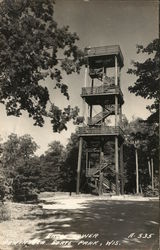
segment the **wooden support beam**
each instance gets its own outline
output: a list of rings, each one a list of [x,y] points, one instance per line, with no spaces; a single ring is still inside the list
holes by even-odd
[[[119,167],[118,164],[119,166],[118,161],[118,138],[119,137],[115,136],[115,165],[116,179],[116,194],[119,195]]]
[[[98,190],[99,195],[102,195],[102,191],[103,179],[103,172],[101,171],[102,163],[102,162],[104,158],[103,145],[101,145],[100,150],[100,158],[99,173],[100,173],[99,176],[99,192]]]
[[[87,83],[88,75],[88,66],[86,64],[85,69],[85,74],[84,78],[85,76],[84,81],[84,87],[87,87]]]
[[[88,160],[89,156],[88,158],[89,154],[88,149],[86,152],[86,174],[88,170]]]
[[[115,126],[118,126],[118,98],[116,94],[115,97]]]
[[[106,67],[103,67],[103,73],[102,80],[102,84],[104,84],[104,80],[106,75]]]
[[[91,164],[90,157],[90,153],[88,151],[88,167],[90,171]]]
[[[86,108],[85,98],[82,98],[82,115],[85,119],[85,106]]]
[[[119,69],[118,72],[119,84],[118,84],[121,89],[121,68],[119,67],[117,68]]]
[[[92,79],[91,84],[91,88],[95,87],[94,86],[94,79]]]
[[[115,96],[115,126],[117,126],[118,122],[118,98],[116,94]],[[118,67],[117,58],[115,55],[115,84],[117,87],[118,83]]]
[[[98,191],[99,195],[102,195],[103,193],[103,172],[100,172],[99,179],[99,190]]]
[[[115,84],[117,87],[118,83],[118,67],[117,56],[115,56]]]
[[[120,127],[122,124],[122,105],[120,105],[119,112],[119,117]]]
[[[119,169],[118,154],[118,138],[119,137],[115,136],[115,163],[116,179],[116,194],[119,195]],[[116,94],[115,96],[115,126],[119,125],[118,124],[118,98]],[[115,56],[115,86],[119,85],[118,84],[118,67],[117,56]]]
[[[76,194],[79,194],[80,180],[80,175],[81,165],[82,151],[83,139],[84,138],[80,137],[79,142],[79,149],[78,158],[77,173],[77,183],[76,190]]]
[[[83,98],[82,101],[82,116],[84,117],[84,121],[87,122],[86,105],[85,98]],[[84,83],[84,87],[87,87],[88,73],[88,67],[86,64],[85,69]]]
[[[123,155],[123,144],[121,144],[120,149],[120,162],[121,176],[121,193],[123,196],[124,192],[124,170]]]
[[[90,112],[89,117],[92,118],[92,105],[90,105]]]

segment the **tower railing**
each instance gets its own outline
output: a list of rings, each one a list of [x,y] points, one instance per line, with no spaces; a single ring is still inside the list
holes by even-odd
[[[120,94],[123,98],[123,94],[119,86],[111,85],[113,86],[108,86],[104,84],[104,85],[92,87],[84,87],[82,88],[82,92],[81,96],[94,95],[105,94],[109,95],[110,94],[118,94],[116,95]]]
[[[87,135],[85,136],[90,135],[121,135],[124,139],[124,133],[122,129],[118,126],[106,126],[96,127],[82,126],[84,127],[79,127],[79,131],[78,129],[79,135]]]

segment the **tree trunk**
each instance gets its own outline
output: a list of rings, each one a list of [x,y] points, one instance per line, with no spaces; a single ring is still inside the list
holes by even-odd
[[[151,158],[151,179],[152,183],[151,181],[152,185],[151,183],[152,187],[152,190],[154,190],[154,169],[153,162],[153,158]]]
[[[139,194],[139,176],[138,163],[138,156],[137,147],[135,150],[136,164],[136,193]]]
[[[79,149],[78,158],[77,173],[77,183],[76,190],[76,194],[79,194],[80,181],[80,177],[81,163],[82,151],[82,147],[83,141],[82,137],[80,137],[79,142]]]
[[[151,167],[150,160],[148,160],[148,169],[149,175],[151,178]]]

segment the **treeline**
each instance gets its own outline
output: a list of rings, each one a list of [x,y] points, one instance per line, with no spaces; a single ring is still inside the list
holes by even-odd
[[[0,195],[2,200],[6,197],[15,200],[29,200],[36,199],[37,193],[45,191],[74,191],[76,183],[76,166],[78,147],[78,138],[76,134],[72,135],[66,148],[58,141],[54,141],[48,145],[48,150],[44,154],[39,157],[34,154],[38,148],[38,146],[30,135],[19,136],[15,134],[8,135],[8,139],[5,143],[1,143],[0,148],[1,155],[0,160],[0,169],[1,173],[0,186]]]
[[[78,137],[77,133],[71,134],[71,136],[66,147],[65,147],[58,141],[53,141],[48,145],[48,149],[44,154],[39,157],[35,155],[38,146],[30,135],[19,136],[15,134],[9,135],[6,142],[0,144],[0,192],[1,200],[8,198],[18,201],[24,201],[36,199],[39,192],[50,191],[54,191],[75,192],[76,188],[76,174],[78,154]],[[135,153],[137,150],[138,162],[139,184],[139,192],[147,194],[147,192],[151,193],[158,188],[158,127],[156,124],[148,125],[145,124],[142,119],[138,118],[130,122],[129,123],[125,116],[123,118],[123,128],[125,136],[124,151],[124,166],[125,188],[125,193],[136,193],[136,160]],[[89,192],[89,189],[85,175],[85,143],[83,147],[81,179],[81,184],[80,188],[81,192]],[[107,155],[114,160],[114,147],[113,143],[107,144]],[[108,178],[113,178],[113,176],[108,175]]]

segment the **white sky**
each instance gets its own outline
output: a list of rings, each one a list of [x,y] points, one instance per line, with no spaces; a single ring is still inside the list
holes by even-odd
[[[150,102],[140,97],[136,97],[134,94],[130,94],[128,90],[129,85],[133,84],[135,78],[127,74],[127,70],[131,65],[131,60],[142,60],[145,58],[136,54],[136,44],[141,44],[146,45],[155,38],[158,38],[158,1],[144,0],[84,0],[57,0],[55,7],[55,17],[61,27],[64,24],[70,26],[70,31],[77,32],[80,38],[78,45],[82,48],[89,46],[120,45],[124,58],[124,66],[121,73],[121,84],[125,102],[123,106],[123,112],[130,121],[133,115],[134,116],[146,118],[149,114],[145,107]],[[13,117],[7,117],[3,105],[0,105],[1,118],[0,125],[0,133],[2,138],[6,140],[8,135],[13,132],[19,135],[30,134],[40,147],[36,154],[41,154],[46,150],[49,143],[54,140],[60,140],[65,146],[72,131],[73,133],[76,127],[70,123],[67,131],[65,131],[60,134],[52,132],[52,128],[48,120],[43,128],[33,126],[33,120],[26,114],[19,118]],[[62,95],[57,92],[53,91],[51,80],[45,82],[51,91],[51,96],[56,105],[64,106],[65,105],[78,106],[81,108],[82,101],[80,95],[84,80],[84,70],[83,68],[80,75],[75,74],[70,76],[64,76],[64,81],[69,84],[70,98],[69,103]]]

